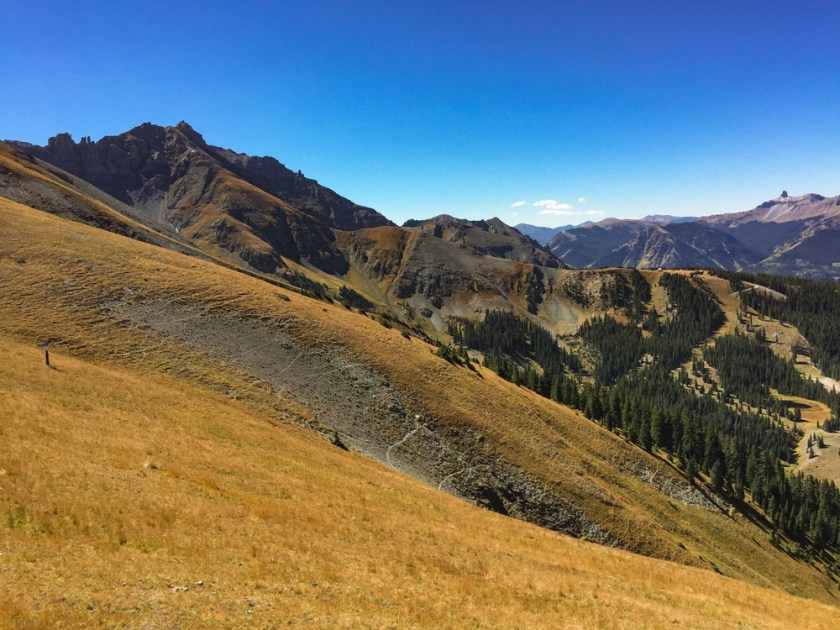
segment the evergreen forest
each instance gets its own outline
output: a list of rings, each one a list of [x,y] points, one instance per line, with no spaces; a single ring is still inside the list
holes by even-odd
[[[503,311],[489,311],[480,323],[454,318],[447,329],[459,354],[471,350],[483,353],[485,365],[509,380],[583,412],[589,418],[644,449],[673,461],[694,484],[703,479],[714,491],[747,513],[759,507],[771,524],[773,536],[785,535],[815,553],[835,553],[840,546],[840,491],[834,483],[785,469],[796,461],[795,446],[802,433],[785,427],[779,416],[795,419],[796,410],[771,394],[771,388],[782,394],[824,402],[835,412],[823,430],[839,426],[840,397],[796,372],[793,362],[778,357],[761,338],[738,334],[721,336],[709,343],[726,319],[712,292],[684,275],[664,273],[659,280],[669,299],[663,314],[650,307],[650,286],[637,270],[626,279],[618,272],[601,290],[601,301],[625,313],[629,321],[621,322],[609,314],[594,316],[580,327],[575,338],[559,343],[552,333],[534,322]],[[813,281],[760,278],[764,285],[789,297],[779,303],[755,291],[741,292],[744,307],[796,324],[812,344],[815,360],[840,367],[838,325],[830,323],[829,312],[840,312],[840,295],[834,286],[812,286]],[[741,290],[746,277],[731,275],[732,290]],[[706,362],[715,369],[718,380],[711,379]],[[807,296],[810,291],[828,294],[821,297]],[[699,360],[694,349],[703,350]]]

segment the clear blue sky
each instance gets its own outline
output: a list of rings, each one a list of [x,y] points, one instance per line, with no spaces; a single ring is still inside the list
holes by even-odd
[[[650,213],[693,214],[745,210],[782,192],[840,194],[840,1],[790,2],[675,1],[435,2],[387,0],[379,2],[52,2],[0,0],[0,136],[42,144],[58,132],[98,137],[122,132],[146,120],[167,125],[186,119],[208,142],[253,154],[270,154],[357,202],[375,207],[397,222],[442,213],[471,218],[497,216],[510,223],[557,225],[607,216],[637,217]]]

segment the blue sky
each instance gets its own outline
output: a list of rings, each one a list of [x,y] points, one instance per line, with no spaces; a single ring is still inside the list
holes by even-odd
[[[42,143],[59,132],[98,137],[122,132],[147,120],[164,125],[186,120],[210,143],[253,154],[272,155],[357,202],[374,207],[396,222],[443,213],[470,218],[500,217],[507,222],[558,225],[611,216],[638,217],[651,213],[700,214],[748,209],[780,193],[840,195],[840,1],[813,2],[561,2],[399,2],[67,2],[0,0],[4,36],[0,40],[0,137]]]

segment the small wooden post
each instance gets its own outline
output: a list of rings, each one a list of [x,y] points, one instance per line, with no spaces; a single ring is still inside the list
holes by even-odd
[[[49,351],[49,347],[51,344],[51,342],[47,342],[43,347],[45,352],[45,363],[47,367],[52,367],[50,366]]]

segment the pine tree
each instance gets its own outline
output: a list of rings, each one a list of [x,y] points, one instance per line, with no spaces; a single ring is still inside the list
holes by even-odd
[[[724,466],[719,458],[711,468],[710,477],[712,485],[716,490],[720,491],[723,487],[725,476]]]
[[[689,458],[686,462],[685,467],[685,472],[687,479],[693,483],[694,479],[697,475],[697,470],[696,465],[693,458]]]
[[[638,442],[646,451],[651,452],[653,444],[649,417],[644,416],[640,419],[639,426],[639,433]]]

